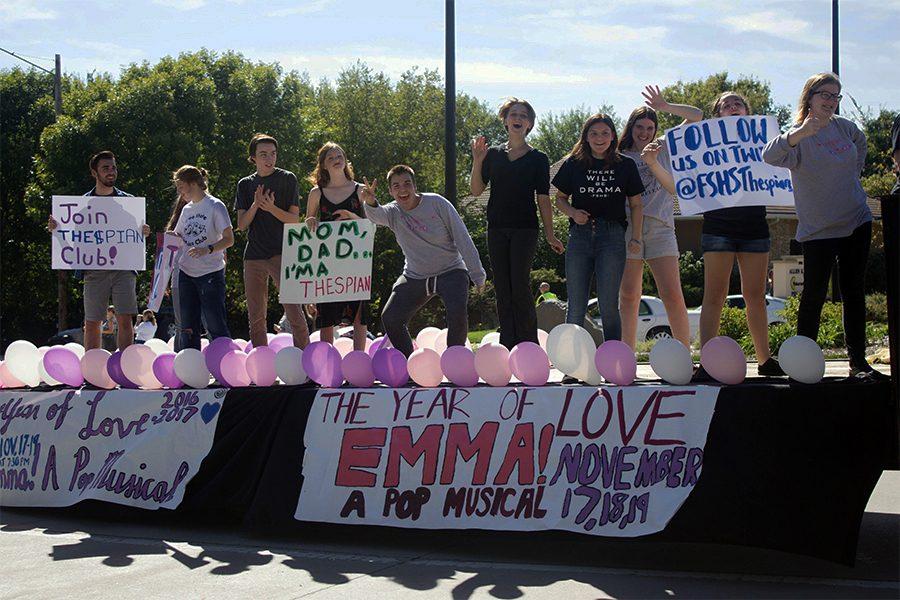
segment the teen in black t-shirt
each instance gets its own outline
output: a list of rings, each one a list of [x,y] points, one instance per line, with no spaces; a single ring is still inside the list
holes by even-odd
[[[249,145],[249,161],[256,165],[256,172],[240,180],[237,187],[235,206],[237,213],[237,230],[247,231],[248,239],[244,254],[244,279],[251,341],[255,347],[267,344],[267,326],[266,317],[268,298],[268,280],[272,278],[277,289],[280,283],[281,257],[284,223],[299,223],[299,200],[298,181],[293,173],[276,167],[277,155],[277,141],[273,137],[256,133]],[[305,347],[309,341],[308,329],[300,305],[284,304],[284,310],[291,325],[294,345],[301,348]]]
[[[633,238],[627,241],[627,248],[632,252],[640,252],[643,220],[641,198],[644,188],[635,161],[618,153],[618,138],[613,120],[607,115],[598,113],[590,117],[583,125],[580,138],[554,178],[553,185],[557,188],[556,205],[570,220],[569,239],[566,250],[566,275],[568,298],[566,322],[583,326],[587,307],[592,278],[596,279],[598,303],[606,340],[621,340],[621,324],[618,306],[618,294],[626,258],[626,224],[625,202],[629,204],[633,226]]]
[[[536,195],[546,240],[554,251],[561,253],[565,249],[553,232],[552,207],[549,196],[549,161],[546,155],[527,144],[526,137],[533,127],[536,117],[533,107],[525,100],[510,98],[500,107],[499,116],[509,135],[508,141],[500,146],[488,148],[484,136],[472,141],[473,163],[469,189],[474,197],[480,195],[490,182],[491,188],[487,209],[488,227],[488,248],[493,274],[500,328],[500,343],[511,349],[521,341],[537,342],[537,322],[535,306],[531,300],[530,273],[537,247],[538,221],[535,211]]]

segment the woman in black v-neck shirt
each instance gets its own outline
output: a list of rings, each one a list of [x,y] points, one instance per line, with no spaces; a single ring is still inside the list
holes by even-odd
[[[310,191],[307,205],[306,225],[313,231],[320,222],[365,218],[361,200],[358,196],[359,184],[353,180],[354,175],[351,164],[347,160],[343,149],[335,143],[327,142],[318,151],[316,167],[308,179],[316,186]],[[354,350],[365,350],[367,334],[368,310],[368,302],[359,300],[322,303],[316,306],[317,324],[320,330],[320,339],[333,344],[334,326],[340,326],[345,321],[353,324]]]
[[[511,349],[521,341],[537,342],[537,321],[535,307],[531,298],[530,273],[537,247],[539,227],[535,199],[539,208],[547,241],[556,252],[563,253],[564,247],[554,234],[552,220],[552,207],[549,195],[549,161],[546,155],[527,144],[526,137],[533,127],[536,117],[533,107],[526,101],[511,97],[500,107],[499,116],[509,135],[508,141],[502,145],[488,148],[483,136],[472,141],[473,163],[469,189],[474,197],[480,195],[490,182],[491,188],[487,209],[488,229],[488,248],[493,274],[500,328],[500,343]]]

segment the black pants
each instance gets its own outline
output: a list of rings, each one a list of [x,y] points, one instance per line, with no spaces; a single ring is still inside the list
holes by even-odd
[[[798,334],[815,340],[818,334],[822,308],[825,301],[834,259],[838,260],[838,276],[843,302],[843,324],[850,365],[855,368],[866,365],[865,352],[866,342],[865,297],[864,280],[871,239],[872,223],[868,222],[857,228],[847,237],[816,240],[803,242],[804,268],[804,285],[798,313]]]
[[[468,297],[469,275],[465,269],[456,269],[428,279],[412,279],[401,275],[394,284],[392,292],[383,309],[381,317],[384,331],[395,347],[408,357],[414,351],[408,328],[408,324],[413,315],[419,310],[435,295],[439,295],[446,308],[448,333],[446,346],[465,345],[468,332],[467,301]]]
[[[539,231],[531,229],[489,229],[487,236],[489,255],[493,272],[497,306],[500,328],[500,343],[510,349],[520,342],[525,341],[537,342],[537,317],[531,289],[530,273],[536,251]]]

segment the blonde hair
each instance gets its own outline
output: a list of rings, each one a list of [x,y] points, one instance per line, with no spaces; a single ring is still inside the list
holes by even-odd
[[[526,130],[526,136],[533,128],[536,121],[536,112],[530,103],[526,100],[515,97],[509,97],[503,102],[499,108],[498,115],[501,122],[504,122],[513,106],[517,105],[521,105],[525,108],[531,122],[531,126]]]
[[[834,84],[838,86],[838,90],[841,91],[842,85],[837,75],[830,72],[822,72],[808,78],[804,85],[799,98],[795,120],[796,125],[802,124],[809,114],[811,97],[823,86],[827,84]]]

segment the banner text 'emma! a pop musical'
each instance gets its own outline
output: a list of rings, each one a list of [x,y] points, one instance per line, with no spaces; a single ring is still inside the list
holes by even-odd
[[[700,476],[706,437],[719,388],[702,386],[689,388],[636,386],[592,388],[446,388],[321,390],[317,396],[305,432],[304,480],[295,516],[298,520],[424,528],[520,530],[558,529],[598,535],[626,537],[650,534],[662,530],[690,493]]]

